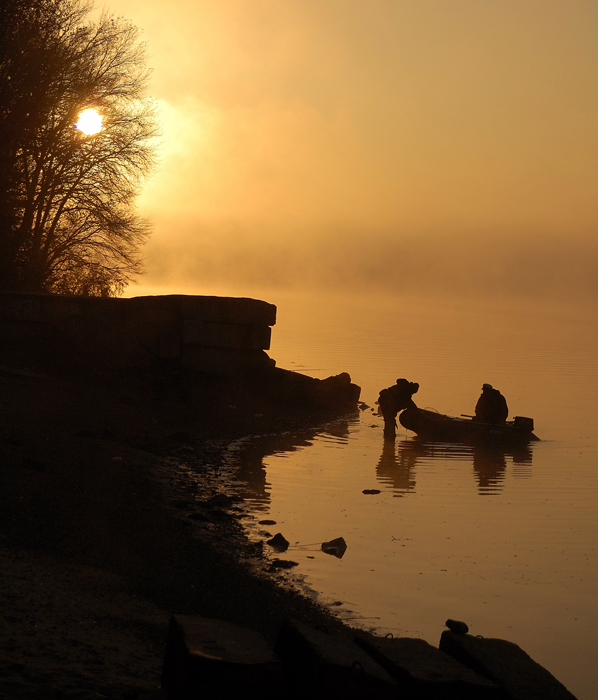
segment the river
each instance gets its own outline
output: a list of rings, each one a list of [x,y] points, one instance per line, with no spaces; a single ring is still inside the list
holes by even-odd
[[[248,534],[258,540],[280,531],[292,545],[283,556],[299,563],[292,572],[296,583],[351,623],[384,634],[421,637],[436,645],[448,617],[466,621],[472,633],[515,641],[582,700],[598,697],[598,673],[594,659],[598,643],[598,411],[598,328],[596,304],[322,294],[304,295],[280,292],[260,295],[279,307],[270,354],[281,367],[322,378],[346,370],[362,389],[361,399],[369,406],[353,419],[338,422],[319,433],[238,443],[234,452],[239,484],[249,503]],[[421,384],[415,403],[452,415],[471,414],[484,382],[491,383],[506,396],[511,415],[533,416],[540,441],[516,452],[483,451],[446,444],[419,445],[410,432],[400,427],[395,446],[384,443],[375,404],[379,390],[394,383],[399,376]],[[342,535],[349,547],[341,559],[322,553],[320,543]],[[276,525],[260,526],[259,520],[274,520]]]

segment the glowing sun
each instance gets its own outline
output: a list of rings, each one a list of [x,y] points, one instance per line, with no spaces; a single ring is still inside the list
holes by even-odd
[[[78,116],[78,121],[76,122],[75,127],[86,135],[93,135],[99,132],[103,126],[102,116],[94,109],[89,108],[82,111]]]

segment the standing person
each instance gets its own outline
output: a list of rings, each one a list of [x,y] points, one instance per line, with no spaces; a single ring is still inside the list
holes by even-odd
[[[408,408],[417,408],[411,396],[417,392],[419,388],[419,384],[411,382],[403,378],[398,378],[394,386],[381,390],[378,401],[380,411],[384,419],[384,437],[394,439],[396,435],[396,416],[402,410]]]
[[[475,408],[475,420],[488,423],[503,423],[507,420],[508,414],[508,406],[505,398],[498,390],[493,388],[491,384],[483,384],[482,391]]]

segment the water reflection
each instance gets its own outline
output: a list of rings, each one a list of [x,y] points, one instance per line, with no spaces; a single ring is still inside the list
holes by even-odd
[[[499,446],[473,446],[464,444],[428,442],[415,438],[400,441],[396,450],[393,442],[384,440],[383,449],[376,470],[378,480],[392,489],[394,497],[401,497],[416,490],[415,472],[417,464],[432,461],[436,462],[454,460],[472,464],[480,495],[498,494],[502,492],[507,468],[507,457],[513,461],[513,477],[526,478],[531,477],[532,455],[532,445],[523,445],[507,448]]]
[[[284,458],[295,452],[311,446],[316,438],[321,441],[330,443],[330,446],[337,446],[348,443],[350,421],[338,421],[326,427],[326,432],[313,430],[302,432],[263,436],[238,442],[235,447],[236,479],[244,485],[239,492],[242,497],[253,502],[259,510],[266,510],[270,503],[270,486],[267,480],[267,474],[264,460],[268,457],[274,455]]]
[[[503,449],[497,448],[491,449],[481,448],[473,449],[473,471],[477,478],[478,486],[478,490],[480,494],[487,494],[492,493],[497,494],[501,492],[506,470],[506,455]]]
[[[432,461],[437,469],[440,462],[455,461],[470,465],[480,495],[499,494],[503,489],[509,462],[512,462],[512,475],[516,478],[529,478],[532,474],[532,444],[508,447],[498,446],[477,446],[455,443],[428,442],[415,437],[402,440],[397,445],[392,441],[384,440],[382,450],[376,466],[376,478],[392,492],[394,497],[403,497],[416,491],[416,468]],[[346,448],[354,421],[339,421],[327,427],[325,432],[311,431],[264,436],[236,443],[234,460],[236,465],[235,477],[241,486],[239,493],[244,498],[251,501],[258,510],[268,510],[270,503],[270,485],[267,479],[266,459],[274,455],[283,459],[290,459],[294,453],[313,446],[314,442],[325,448]]]
[[[395,450],[395,445],[394,441],[388,440],[383,440],[383,449],[376,470],[377,479],[384,484],[389,486],[393,492],[394,497],[401,497],[415,489],[414,469],[417,459],[416,453],[412,450],[399,447],[398,453]]]
[[[511,457],[513,464],[513,476],[518,477],[531,477],[532,449],[530,445],[523,445],[509,451],[498,447],[477,447],[473,449],[473,468],[478,481],[479,494],[500,493],[507,465],[507,457]]]

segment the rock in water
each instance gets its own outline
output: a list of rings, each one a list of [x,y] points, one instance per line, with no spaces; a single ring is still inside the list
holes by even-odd
[[[280,532],[273,536],[269,541],[268,539],[266,543],[278,551],[282,552],[287,550],[289,546],[289,543],[283,535]]]
[[[330,541],[322,543],[321,548],[325,553],[330,554],[338,558],[342,558],[347,549],[347,545],[344,538],[340,537]]]

